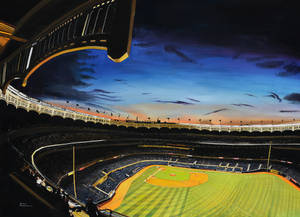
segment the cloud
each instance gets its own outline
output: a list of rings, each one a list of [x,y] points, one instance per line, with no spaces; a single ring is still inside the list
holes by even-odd
[[[81,72],[90,73],[95,73],[95,72],[94,68],[90,68],[95,66],[91,66],[89,67],[83,67],[79,68],[80,73]]]
[[[245,95],[252,97],[257,97],[254,95],[249,93],[245,93]]]
[[[116,99],[117,97],[118,96],[113,96],[105,94],[99,93],[98,92],[97,96],[105,97],[113,99]]]
[[[269,92],[272,94],[264,96],[266,97],[270,97],[279,101],[280,103],[282,100],[276,93],[272,92]]]
[[[126,82],[126,80],[122,79],[114,79],[114,81],[119,82]]]
[[[295,113],[300,112],[300,110],[281,110],[278,112],[283,113]]]
[[[240,107],[244,106],[245,107],[250,107],[254,108],[255,106],[247,104],[231,104],[231,105]]]
[[[109,95],[109,94],[113,94],[115,92],[106,91],[108,90],[98,89],[94,89],[94,90],[90,92],[96,95],[94,96],[98,99],[106,101],[115,102],[119,102],[123,100],[120,99],[116,96]]]
[[[146,42],[148,43],[143,42],[141,43],[135,43],[134,46],[143,47],[150,47],[154,45],[156,43],[150,42]]]
[[[175,54],[176,55],[182,59],[182,61],[192,63],[196,62],[194,60],[190,58],[186,55],[180,51],[175,47],[171,45],[166,45],[165,47],[164,45],[164,50],[169,53]]]
[[[43,94],[42,97],[47,97],[56,99],[73,100],[85,102],[91,100],[95,99],[96,97],[95,95],[91,94],[88,92],[82,91],[78,91],[80,90],[69,88],[71,89],[66,89],[66,88],[62,86],[57,86],[55,89],[52,85],[52,87],[48,88],[47,87],[43,89],[44,96]],[[40,95],[41,94],[37,94],[36,97],[39,97]],[[35,96],[33,93],[32,95],[35,97]]]
[[[169,103],[176,104],[187,105],[191,105],[194,103],[190,103],[183,101],[178,101],[180,100],[176,101],[169,101],[161,100],[157,100],[154,102],[161,103]]]
[[[293,103],[300,103],[300,93],[292,93],[284,97],[284,99]]]
[[[114,78],[114,81],[127,86],[130,87],[134,87],[132,85],[128,84],[127,80],[123,79],[116,78],[115,80]]]
[[[82,74],[79,76],[83,79],[89,80],[92,79],[97,79],[95,77],[88,75]]]
[[[94,89],[93,92],[103,93],[110,94],[115,92],[113,92],[108,91],[101,89]]]
[[[110,98],[98,96],[95,97],[95,98],[106,101],[113,102],[119,102],[123,100],[120,99]]]
[[[266,59],[262,56],[257,56],[259,57],[252,57],[246,58],[246,61],[251,62],[255,62],[260,61]]]
[[[300,66],[294,63],[290,64],[289,64],[283,67],[286,71],[281,72],[280,71],[277,75],[281,77],[295,76],[296,75],[300,74]]]
[[[285,66],[284,65],[284,69],[288,72],[300,73],[300,66],[294,63],[290,64],[289,64]]]
[[[281,67],[284,63],[284,61],[264,61],[266,62],[256,63],[256,66],[263,68],[269,68],[269,69]]]
[[[78,90],[78,88],[83,88],[88,87],[92,84],[88,82],[95,77],[91,75],[95,73],[94,66],[88,63],[90,59],[94,59],[96,56],[92,55],[91,51],[81,51],[63,55],[48,62],[43,65],[32,75],[28,81],[28,84],[26,88],[23,88],[17,85],[15,86],[26,94],[33,97],[42,98],[52,98],[64,100],[73,100],[86,102],[86,101],[95,99],[95,95],[89,91]]]
[[[215,110],[211,112],[209,112],[203,115],[206,116],[212,114],[217,113],[228,110],[230,109],[224,108],[216,110]]]
[[[195,102],[201,102],[199,100],[191,98],[186,98],[189,100]]]

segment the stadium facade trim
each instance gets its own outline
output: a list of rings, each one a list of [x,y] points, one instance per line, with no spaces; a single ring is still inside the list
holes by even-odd
[[[245,126],[213,125],[201,124],[163,123],[159,123],[153,122],[149,123],[141,122],[134,122],[120,121],[102,117],[79,112],[70,110],[56,106],[50,104],[27,96],[14,88],[12,86],[8,86],[6,93],[4,95],[0,89],[0,100],[4,100],[7,104],[10,104],[17,108],[21,108],[27,111],[34,111],[40,114],[46,114],[52,116],[58,116],[64,118],[68,118],[74,120],[80,120],[86,122],[91,122],[97,124],[103,124],[112,125],[126,127],[141,128],[141,127],[150,129],[151,128],[155,128],[159,129],[163,128],[176,129],[196,129],[200,131],[204,131],[229,132],[276,132],[293,131],[300,130],[300,123],[281,124],[275,125],[249,125]]]

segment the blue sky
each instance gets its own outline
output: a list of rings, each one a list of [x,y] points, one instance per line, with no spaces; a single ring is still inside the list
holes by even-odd
[[[93,102],[102,105],[122,114],[133,114],[138,113],[155,118],[160,116],[164,117],[189,116],[193,118],[200,117],[207,118],[205,114],[221,109],[228,109],[207,116],[218,118],[221,114],[223,119],[248,118],[252,119],[259,118],[274,119],[299,117],[300,105],[284,99],[288,94],[300,92],[298,75],[290,76],[278,76],[283,71],[285,66],[299,63],[298,59],[279,53],[255,53],[247,52],[239,53],[234,49],[226,47],[198,43],[179,41],[175,39],[169,40],[170,36],[156,35],[150,32],[151,40],[147,37],[134,38],[130,57],[122,63],[113,63],[106,56],[105,51],[91,51],[97,57],[87,62],[94,64],[95,73],[90,74],[97,79],[90,80],[90,86],[78,89],[85,91],[92,91],[96,89],[100,89],[110,93],[102,94],[103,99],[99,99]],[[278,95],[281,101],[270,96],[272,92]]]

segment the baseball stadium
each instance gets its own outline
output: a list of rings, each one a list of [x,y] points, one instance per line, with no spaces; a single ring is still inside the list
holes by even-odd
[[[300,18],[296,4],[284,1],[246,0],[242,2],[228,0],[189,2],[170,0],[148,2],[144,0],[28,0],[24,1],[12,0],[0,6],[0,140],[1,154],[0,185],[2,200],[0,208],[0,217],[33,217],[37,216],[54,217],[285,217],[300,217],[300,91],[299,86],[300,64],[299,30],[292,27],[299,25]]]

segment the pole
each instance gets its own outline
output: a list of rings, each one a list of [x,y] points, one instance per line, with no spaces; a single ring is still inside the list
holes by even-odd
[[[270,160],[271,152],[272,141],[271,140],[269,147],[268,157],[267,166],[267,171],[269,168],[269,164]]]
[[[75,145],[73,145],[73,178],[74,192],[75,199],[77,199],[76,184],[76,172],[75,157]]]

